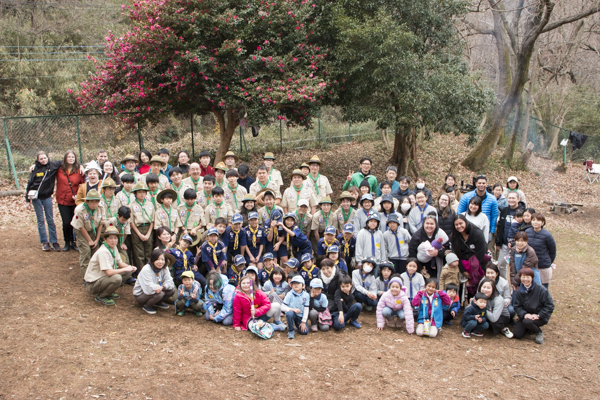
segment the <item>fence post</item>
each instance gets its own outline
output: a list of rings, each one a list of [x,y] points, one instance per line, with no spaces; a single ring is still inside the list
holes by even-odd
[[[140,153],[143,148],[143,141],[140,128],[139,120],[138,118],[137,123],[138,139],[139,143],[139,147]]]
[[[76,127],[78,144],[79,152],[79,158],[82,163],[83,161],[81,144],[80,132],[79,123],[79,117],[77,114],[76,119]]]
[[[20,190],[19,184],[15,167],[14,162],[12,158],[12,155],[8,138],[6,121],[7,120],[3,119],[3,125],[5,140],[5,145],[7,153],[8,165],[9,168],[11,168],[17,190]]]
[[[191,133],[191,137],[192,155],[192,160],[195,160],[195,156],[194,137],[194,114],[190,112]]]
[[[351,121],[349,121],[348,137],[348,142],[351,142]]]
[[[327,149],[327,146],[326,139],[323,132],[320,118],[318,118],[319,136],[321,138],[324,148]]]
[[[282,146],[282,121],[280,118],[280,125],[279,129],[280,137],[280,151],[282,152],[283,147]]]

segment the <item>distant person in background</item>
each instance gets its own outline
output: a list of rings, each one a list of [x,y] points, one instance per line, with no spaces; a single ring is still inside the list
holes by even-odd
[[[144,149],[145,150],[141,150],[138,158],[139,160],[138,168],[138,172],[142,175],[150,171],[150,161],[152,157],[151,153],[148,151]]]
[[[177,155],[178,163],[178,167],[182,170],[183,174],[183,175],[187,176],[189,173],[190,163],[189,165],[190,160],[190,156],[188,152],[183,150],[184,151],[179,151]],[[168,158],[164,161],[167,162],[167,167],[168,165]]]
[[[102,149],[99,149],[97,153],[97,158],[96,163],[97,161],[98,165],[103,165],[101,164],[108,160],[108,154],[106,150]]]
[[[173,167],[169,164],[169,160],[170,154],[169,150],[165,148],[161,148],[157,153],[166,164],[163,168],[160,169],[160,174],[164,175],[169,181],[169,183],[172,183],[170,176],[170,171]]]
[[[210,166],[211,157],[209,151],[204,150],[199,154],[199,158],[201,171],[200,175],[203,177],[207,175],[211,175],[214,176],[215,170],[214,172],[214,168]]]
[[[62,222],[63,234],[65,244],[61,251],[65,252],[71,249],[78,251],[78,249],[71,224],[76,206],[75,202],[77,193],[81,184],[84,184],[84,178],[80,171],[80,165],[75,154],[72,150],[68,150],[65,154],[61,165],[56,174],[56,199]]]
[[[111,178],[116,184],[116,185],[120,186],[121,184],[120,178],[118,172],[113,163],[107,160],[100,164],[100,166],[102,173],[100,178],[101,180],[101,185],[99,186],[102,186],[102,182],[107,178]]]

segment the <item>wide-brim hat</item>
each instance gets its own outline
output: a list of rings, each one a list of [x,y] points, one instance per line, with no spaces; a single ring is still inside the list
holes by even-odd
[[[139,161],[135,156],[131,154],[127,154],[123,159],[122,161],[121,159],[121,164],[125,165],[124,164],[129,161],[134,161],[136,164],[140,162]]]
[[[273,197],[276,197],[275,191],[267,187],[267,188],[262,189],[258,192],[256,196],[258,197],[259,195],[263,194],[263,196],[267,194],[267,193],[271,193]]]
[[[191,246],[197,246],[199,243],[201,239],[201,236],[199,235],[194,235],[196,236],[192,236],[193,240],[191,243]]]
[[[339,199],[341,201],[345,199],[347,199],[351,201],[354,201],[355,199],[351,194],[351,193],[347,191],[343,191],[340,196]]]
[[[121,237],[124,235],[118,231],[118,229],[111,224],[111,225],[107,227],[105,231],[103,232],[101,236],[104,238],[110,235],[115,235],[119,237]]]
[[[101,188],[114,188],[118,187],[115,182],[112,178],[109,177],[105,179],[104,180],[102,183]]]
[[[170,254],[165,252],[164,254],[166,266],[169,267],[171,267],[176,261],[175,257],[174,256]]]
[[[321,165],[322,163],[320,159],[317,155],[315,155],[311,157],[308,163],[309,165],[313,163],[317,163],[317,164]]]
[[[137,182],[131,190],[132,193],[138,191],[142,190],[145,191],[149,191],[149,189],[145,183],[140,180],[140,181]]]
[[[384,202],[389,202],[393,204],[394,203],[394,199],[392,195],[390,194],[384,194],[381,198],[380,204]]]
[[[220,170],[224,172],[227,172],[228,170],[224,162],[220,162],[214,166],[215,171],[216,170]]]
[[[330,196],[325,196],[320,200],[319,205],[322,204],[333,204],[332,200],[331,200]]]
[[[300,169],[294,169],[290,175],[290,179],[291,179],[295,176],[300,176],[304,181],[306,178],[306,177],[302,172]]]
[[[149,163],[151,166],[151,164],[157,162],[155,163],[160,163],[162,167],[166,166],[167,163],[164,161],[162,159],[159,155],[154,155],[151,159]]]
[[[300,169],[304,168],[308,168],[308,169],[310,168],[308,164],[306,163],[302,163],[300,167]]]
[[[92,189],[86,193],[85,201],[100,201],[101,199],[100,195],[98,191],[94,189]]]
[[[255,196],[251,194],[246,194],[242,200],[242,203],[244,203],[248,201],[252,201],[255,202]]]
[[[172,189],[168,188],[170,189],[165,189],[160,192],[156,197],[156,201],[161,204],[162,204],[164,196],[169,193],[173,195],[173,200],[176,201],[178,197],[178,195],[176,191]]]
[[[226,159],[228,157],[234,157],[236,164],[239,160],[239,158],[233,151],[229,151],[224,155],[223,159]]]
[[[275,157],[273,153],[271,152],[266,152],[263,157],[263,159],[270,159],[275,160]]]
[[[102,170],[95,160],[86,164],[86,166],[84,170],[84,174],[86,174],[91,170],[97,170],[99,174],[102,174],[103,172]]]

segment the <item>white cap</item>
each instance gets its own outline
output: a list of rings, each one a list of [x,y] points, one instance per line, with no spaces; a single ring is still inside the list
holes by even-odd
[[[297,207],[304,206],[311,208],[309,206],[309,201],[306,199],[302,199],[297,203]]]

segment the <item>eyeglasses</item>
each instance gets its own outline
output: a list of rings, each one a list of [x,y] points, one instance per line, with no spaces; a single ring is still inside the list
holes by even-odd
[[[362,162],[361,165],[371,165],[371,163],[369,162]]]

